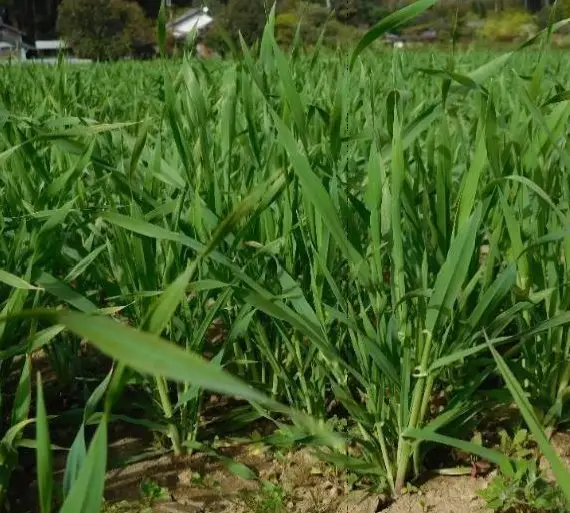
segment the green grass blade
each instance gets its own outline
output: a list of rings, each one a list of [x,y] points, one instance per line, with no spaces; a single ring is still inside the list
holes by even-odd
[[[41,513],[50,513],[52,509],[53,473],[52,456],[47,416],[44,399],[41,375],[38,371],[37,376],[36,415],[36,441],[37,445],[36,454],[36,464],[38,484],[39,504]]]
[[[68,497],[78,477],[87,457],[87,449],[85,441],[85,428],[83,423],[82,423],[72,444],[67,458],[62,487],[64,499]]]
[[[49,293],[61,300],[73,306],[79,310],[86,313],[94,313],[97,309],[96,305],[79,293],[58,279],[46,272],[43,272],[37,280],[38,284]]]
[[[0,270],[0,282],[1,282],[11,287],[24,290],[44,290],[34,286],[30,284],[24,280],[4,270]]]
[[[395,29],[404,24],[410,21],[435,4],[438,0],[419,0],[410,5],[399,10],[389,15],[384,18],[367,32],[359,41],[351,56],[349,69],[353,68],[357,58],[364,50],[385,33]]]
[[[158,299],[155,305],[149,313],[148,319],[144,324],[147,330],[152,334],[160,335],[170,321],[176,310],[185,297],[188,284],[192,277],[196,269],[196,260],[192,264],[188,264],[185,271],[171,284]]]
[[[484,133],[484,129],[480,128],[475,152],[469,170],[464,174],[462,184],[459,203],[457,225],[458,233],[462,230],[473,210],[480,179],[486,165],[487,160],[486,153],[486,147]]]
[[[27,355],[24,360],[24,364],[21,373],[12,408],[11,421],[12,426],[16,425],[24,421],[28,418],[30,410],[32,393],[31,376],[31,359],[29,355]]]
[[[363,263],[363,258],[351,244],[346,235],[344,227],[341,222],[338,214],[331,199],[322,183],[312,169],[309,160],[300,150],[291,132],[282,120],[274,113],[274,119],[279,132],[278,140],[287,151],[293,165],[294,170],[300,181],[303,188],[307,193],[307,197],[322,218],[338,245],[354,265],[358,272],[366,273]]]
[[[218,368],[211,366],[200,357],[184,350],[153,334],[139,331],[104,317],[88,316],[73,312],[57,313],[57,322],[82,337],[87,339],[105,354],[138,370],[153,375],[159,375],[182,383],[187,381],[213,391],[239,397],[264,404],[275,405],[275,403],[249,386]]]
[[[107,417],[104,416],[98,427],[96,432],[90,444],[86,457],[74,483],[61,508],[59,513],[99,513],[102,507],[105,476],[107,461]]]
[[[429,302],[426,317],[426,329],[432,334],[440,319],[449,314],[466,277],[470,263],[474,253],[475,241],[481,217],[481,209],[479,205],[473,214],[464,230],[460,231],[453,240],[446,260],[437,276],[432,295]]]
[[[498,465],[506,476],[513,476],[513,468],[510,461],[505,455],[498,451],[481,446],[474,443],[439,434],[427,428],[419,429],[409,429],[404,432],[404,437],[419,440],[428,441],[456,448],[463,451],[474,454]]]

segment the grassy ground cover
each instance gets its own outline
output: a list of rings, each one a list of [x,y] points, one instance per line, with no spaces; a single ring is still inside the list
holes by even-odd
[[[565,471],[544,436],[568,425],[570,389],[570,155],[567,151],[569,56],[530,48],[517,53],[364,51],[360,54],[325,54],[296,45],[286,53],[275,46],[270,23],[258,50],[230,60],[203,62],[193,59],[79,67],[5,66],[0,77],[0,384],[2,388],[0,499],[5,500],[18,459],[35,452],[40,511],[100,511],[109,428],[124,423],[153,432],[160,447],[177,455],[203,450],[212,456],[214,435],[234,434],[265,418],[280,429],[263,440],[268,444],[310,445],[322,460],[353,473],[387,495],[399,496],[408,480],[432,467],[442,446],[451,446],[497,465],[505,476],[516,476],[515,455],[496,450],[498,428],[515,404],[559,478]],[[228,402],[211,417],[211,392],[246,400]],[[54,484],[51,465],[60,453],[65,455],[64,476]],[[223,461],[242,477],[252,477],[249,469],[223,457]]]

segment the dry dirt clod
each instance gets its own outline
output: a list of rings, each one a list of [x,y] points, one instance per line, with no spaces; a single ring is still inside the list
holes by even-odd
[[[425,513],[426,509],[430,513],[485,513],[489,511],[482,499],[477,496],[477,490],[482,489],[486,481],[486,478],[473,478],[469,476],[438,476],[429,480],[422,486],[421,495],[413,493],[403,495],[382,511],[386,513]]]
[[[169,501],[167,502],[158,502],[152,506],[152,513],[200,513],[202,510],[202,508],[193,506],[188,504],[183,505],[176,502]]]
[[[338,487],[334,486],[329,489],[329,494],[331,498],[335,498],[339,496],[341,492],[340,491]]]
[[[190,470],[185,470],[178,474],[178,480],[179,484],[183,485],[188,486],[192,485],[192,471]]]
[[[342,500],[337,509],[337,513],[345,513],[348,511],[351,513],[376,513],[379,505],[381,497],[378,495],[373,495],[365,491],[359,490],[351,492]]]

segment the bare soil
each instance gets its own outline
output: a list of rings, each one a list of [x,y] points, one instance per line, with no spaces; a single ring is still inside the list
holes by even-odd
[[[210,458],[201,453],[183,457],[164,456],[110,469],[107,474],[105,513],[379,513],[483,513],[489,511],[477,494],[477,490],[485,488],[491,477],[453,476],[436,475],[425,480],[393,502],[384,496],[366,491],[350,489],[344,474],[317,460],[307,448],[280,455],[260,444],[246,445],[228,445],[217,449],[218,453],[248,466],[259,478],[249,481],[235,475],[218,459]],[[133,433],[114,440],[109,449],[109,464],[130,456],[140,454],[149,448],[149,441]],[[141,483],[144,479],[168,490],[168,496],[150,503],[141,498]],[[551,441],[570,469],[570,433],[557,433]],[[262,503],[266,496],[261,487],[263,482],[275,483],[281,495],[278,504],[282,509],[272,509]],[[33,508],[17,508],[22,512],[33,512]],[[34,490],[29,490],[29,495],[35,495]]]
[[[483,477],[474,478],[469,476],[438,476],[427,481],[420,489],[419,493],[405,494],[383,511],[387,513],[477,513],[489,512],[483,500],[478,497],[477,490],[484,488],[489,478]]]
[[[361,490],[350,490],[343,475],[320,462],[307,449],[295,451],[276,458],[267,448],[252,446],[232,453],[235,460],[245,464],[257,472],[259,481],[248,481],[234,475],[221,463],[200,455],[176,459],[169,456],[152,461],[137,463],[124,468],[108,471],[106,498],[109,502],[134,501],[140,499],[139,485],[143,479],[149,480],[169,490],[170,498],[153,503],[152,512],[159,513],[274,513],[272,509],[263,509],[262,502],[264,495],[258,482],[267,481],[276,483],[283,494],[281,513],[376,513],[382,511],[389,513],[482,513],[486,510],[483,502],[475,492],[487,484],[486,478],[466,476],[438,476],[427,481],[416,490],[405,494],[392,504],[385,496]],[[130,509],[121,509],[119,513],[132,513],[144,511],[135,501]]]
[[[107,476],[105,513],[376,513],[381,511],[387,513],[481,513],[488,511],[476,491],[488,485],[489,477],[455,476],[437,476],[426,480],[413,491],[406,493],[393,502],[384,496],[361,490],[351,489],[344,474],[320,462],[306,449],[281,455],[261,445],[231,446],[219,449],[220,453],[251,468],[259,478],[249,481],[235,475],[219,460],[210,458],[201,453],[183,457],[162,456],[121,466],[116,462],[143,454],[152,446],[151,434],[145,429],[114,422],[110,427],[109,470]],[[19,486],[15,508],[19,513],[34,512],[35,482],[30,485]],[[151,503],[141,499],[141,483],[144,479],[168,490],[168,497]],[[551,441],[570,469],[570,433],[555,434]],[[206,418],[215,419],[217,410],[226,410],[229,406],[224,399],[213,396],[209,402]],[[270,507],[262,501],[271,499],[262,488],[262,482],[272,483],[277,487],[278,501],[273,504],[282,508]],[[56,430],[55,441],[67,447],[73,434]],[[56,453],[55,464],[56,475],[60,477],[65,464],[65,453]],[[14,482],[33,472],[33,461],[24,462]],[[50,411],[64,410],[69,406],[55,401],[50,406]],[[45,380],[46,390],[52,385],[52,380]],[[59,397],[55,392],[48,397]],[[36,366],[43,362],[33,361]],[[260,423],[257,427],[265,431]]]
[[[169,490],[170,498],[155,502],[149,511],[135,504],[119,513],[151,512],[156,513],[274,513],[363,513],[484,513],[488,511],[483,500],[478,497],[477,491],[488,486],[491,476],[474,477],[470,475],[452,476],[437,475],[426,480],[393,502],[384,496],[361,490],[350,490],[345,477],[316,459],[309,450],[305,449],[277,456],[267,448],[255,445],[247,447],[230,447],[228,452],[235,460],[247,465],[258,474],[258,481],[248,481],[234,475],[221,463],[199,454],[179,459],[168,457],[131,465],[125,468],[109,471],[106,498],[111,501],[140,500],[139,484],[144,479],[149,479]],[[259,485],[263,480],[276,483],[284,495],[281,510],[264,509],[260,504],[264,494]],[[553,444],[570,469],[570,433],[560,433],[553,436]]]

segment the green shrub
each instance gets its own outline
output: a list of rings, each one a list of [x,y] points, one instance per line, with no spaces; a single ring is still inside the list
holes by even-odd
[[[326,46],[333,47],[349,45],[358,39],[360,32],[355,28],[332,19],[327,25],[324,38],[324,43]]]
[[[326,46],[334,47],[355,41],[358,36],[359,31],[352,26],[340,22],[331,16],[327,8],[321,5],[303,2],[299,2],[295,10],[279,14],[276,18],[276,38],[279,44],[286,46],[292,43],[298,25],[301,24],[301,36],[303,43],[310,45],[316,43],[323,29],[326,27],[323,41]]]
[[[333,2],[336,16],[338,20],[344,22],[348,22],[356,16],[358,12],[358,4],[357,0],[338,0],[335,2]]]
[[[519,512],[531,511],[557,513],[565,513],[569,510],[562,491],[546,481],[535,461],[531,459],[516,460],[515,467],[515,474],[511,477],[507,477],[501,473],[495,476],[484,490],[479,491],[479,495],[484,499],[491,510],[498,512]]]
[[[225,55],[228,50],[228,46],[222,35],[222,29],[221,24],[217,21],[215,21],[205,34],[204,39],[205,44],[214,51],[221,55]]]
[[[318,39],[323,27],[329,18],[329,12],[327,8],[323,6],[304,2],[297,3],[296,10],[282,13],[276,17],[276,37],[279,44],[286,46],[291,43],[297,29],[298,24],[301,23],[301,37],[304,43],[310,45],[315,43]]]
[[[325,6],[317,4],[305,2],[300,2],[298,5],[298,12],[304,23],[306,23],[311,26],[321,26],[330,18],[330,14],[328,10]]]
[[[499,42],[503,42],[512,41],[529,36],[536,32],[536,25],[531,14],[526,11],[516,10],[506,10],[487,19],[484,26],[480,31],[480,36],[486,39]]]
[[[332,0],[332,6],[334,9],[337,20],[355,26],[370,26],[376,24],[382,18],[389,14],[391,10],[389,6],[377,0]]]
[[[280,14],[276,17],[275,24],[276,27],[287,26],[296,26],[300,21],[299,17],[296,13],[292,12],[288,12]]]
[[[59,8],[57,25],[58,31],[65,40],[69,41],[78,56],[98,60],[114,60],[129,55],[135,43],[143,43],[152,41],[153,31],[151,24],[138,4],[125,0],[63,0]]]
[[[252,44],[261,37],[265,25],[266,17],[265,2],[262,0],[230,0],[226,7],[220,11],[217,21],[219,27],[224,29],[234,42],[238,42],[240,32],[244,39],[248,44]]]
[[[292,44],[298,25],[300,21],[299,16],[293,12],[287,12],[277,15],[275,22],[275,33],[276,39],[279,45],[287,46]]]

